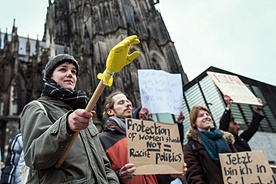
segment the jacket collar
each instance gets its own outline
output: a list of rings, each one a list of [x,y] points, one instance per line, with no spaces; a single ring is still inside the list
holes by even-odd
[[[126,132],[125,120],[123,119],[118,118],[114,116],[110,117],[109,117],[105,124],[104,132],[105,131],[107,130],[112,131],[119,131],[121,133],[125,134]]]

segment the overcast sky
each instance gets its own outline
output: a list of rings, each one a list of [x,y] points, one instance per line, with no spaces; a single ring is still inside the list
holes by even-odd
[[[161,13],[171,37],[174,42],[185,72],[188,76],[189,80],[193,79],[209,67],[212,66],[227,70],[237,74],[270,84],[276,85],[276,70],[276,64],[275,60],[276,56],[276,0],[160,0],[160,3],[156,7]],[[16,25],[18,28],[18,34],[21,36],[41,39],[43,35],[48,0],[2,0],[0,8],[0,24],[1,32],[6,32],[7,27],[10,34],[11,32],[14,17],[16,20]]]

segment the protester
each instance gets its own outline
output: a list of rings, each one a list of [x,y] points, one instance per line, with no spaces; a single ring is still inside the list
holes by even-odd
[[[1,184],[17,184],[21,183],[21,174],[17,173],[16,170],[21,169],[21,165],[19,165],[19,162],[21,154],[23,151],[23,146],[21,130],[18,130],[17,132],[11,141],[8,148],[8,153],[5,161],[5,165],[1,178]]]
[[[88,102],[88,98],[84,92],[75,89],[78,73],[79,75],[79,65],[73,56],[66,54],[60,54],[50,59],[45,67],[43,82],[43,88],[41,96],[37,102],[33,101],[27,104],[23,109],[21,121],[25,159],[26,165],[30,167],[30,172],[27,183],[31,183],[35,184],[39,183],[43,184],[62,183],[81,183],[85,184],[108,183],[119,183],[117,175],[110,167],[110,163],[105,154],[98,136],[98,131],[96,127],[92,122],[93,112],[86,111],[85,108]],[[60,168],[56,170],[55,165],[66,149],[75,132],[80,132]]]
[[[215,128],[211,128],[212,120],[209,109],[207,107],[200,105],[195,105],[190,112],[190,123],[192,128],[187,132],[186,136],[188,143],[184,145],[184,158],[188,169],[186,175],[187,183],[192,184],[199,184],[197,183],[206,184],[223,184],[223,178],[221,168],[220,166],[219,153],[225,153],[236,152],[236,151],[233,145],[234,141],[233,135]]]
[[[103,131],[99,136],[108,157],[111,163],[112,168],[118,175],[121,183],[136,184],[147,184],[170,183],[174,179],[183,175],[146,175],[139,175],[133,176],[136,169],[135,165],[133,163],[129,163],[128,159],[125,121],[124,118],[131,118],[132,116],[133,109],[131,101],[120,91],[115,91],[108,96],[105,101],[104,106],[103,118],[106,120],[106,125]],[[184,167],[183,172],[187,171],[184,163],[183,163]]]
[[[179,132],[180,140],[181,140],[181,144],[183,147],[184,135],[184,127],[183,122],[185,118],[185,117],[182,111],[181,111],[178,116],[177,119],[178,120],[174,122],[177,123]]]
[[[264,117],[261,113],[262,107],[263,106],[256,106],[256,108],[253,112],[253,114],[251,122],[247,129],[245,130],[239,135],[239,131],[240,127],[236,121],[235,120],[231,113],[231,108],[233,100],[232,100],[230,96],[226,95],[224,95],[224,100],[227,106],[220,120],[220,124],[219,128],[224,131],[228,131],[233,134],[235,138],[235,142],[234,145],[238,152],[247,151],[251,151],[251,149],[248,143],[248,142],[253,136],[257,131],[261,121]],[[258,102],[262,104],[262,100],[258,97]]]

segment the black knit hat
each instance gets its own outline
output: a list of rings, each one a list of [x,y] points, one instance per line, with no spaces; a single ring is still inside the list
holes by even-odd
[[[70,62],[75,65],[77,72],[76,76],[77,75],[78,76],[79,69],[79,65],[77,61],[76,61],[74,57],[68,54],[61,54],[57,55],[51,58],[47,63],[45,67],[44,75],[43,79],[45,80],[50,78],[51,76],[51,75],[57,66],[58,66],[64,62]]]

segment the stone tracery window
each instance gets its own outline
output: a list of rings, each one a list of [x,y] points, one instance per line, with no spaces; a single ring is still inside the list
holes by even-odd
[[[161,67],[156,59],[157,58],[152,58],[152,64],[154,68],[154,69],[161,70]]]

